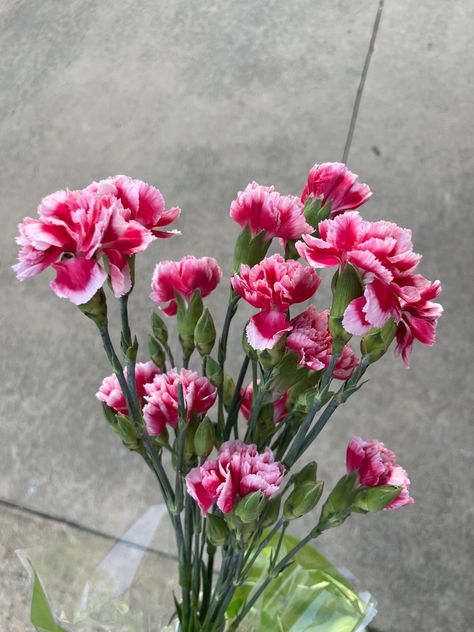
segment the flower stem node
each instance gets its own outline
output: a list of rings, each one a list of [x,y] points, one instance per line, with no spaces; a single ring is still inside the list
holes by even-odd
[[[198,352],[202,357],[210,354],[214,346],[216,338],[216,330],[213,319],[208,309],[206,307],[197,322],[194,332],[194,343]]]
[[[199,425],[194,436],[194,451],[197,456],[202,457],[207,457],[212,451],[215,444],[216,436],[214,425],[207,415]]]
[[[237,504],[235,511],[236,516],[245,524],[253,523],[260,517],[265,507],[266,501],[264,493],[261,491],[256,491],[246,495]]]
[[[89,318],[99,327],[103,327],[107,325],[107,304],[105,292],[101,289],[99,289],[90,300],[85,303],[78,306],[81,312]]]
[[[308,480],[295,485],[293,490],[288,497],[284,504],[283,513],[284,517],[288,520],[294,520],[304,515],[312,510],[317,505],[322,494],[324,484],[323,481],[314,481]]]

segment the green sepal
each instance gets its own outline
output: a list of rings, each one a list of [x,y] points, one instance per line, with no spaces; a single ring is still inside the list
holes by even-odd
[[[354,499],[352,507],[353,511],[361,513],[370,513],[382,510],[394,500],[400,493],[403,487],[388,485],[383,485],[372,487],[365,486],[359,487]]]
[[[306,220],[316,231],[320,222],[330,217],[332,206],[332,201],[330,200],[322,206],[323,197],[319,196],[315,199],[311,194],[305,201],[303,212]]]
[[[224,398],[224,406],[227,412],[229,411],[233,400],[233,396],[235,391],[235,384],[233,378],[230,374],[224,374],[224,380],[223,384],[224,384],[223,390]]]
[[[206,517],[206,531],[207,539],[215,546],[222,546],[227,540],[229,536],[229,530],[227,526],[225,521],[221,518],[213,514],[208,513]]]
[[[374,328],[361,339],[360,348],[363,355],[367,357],[369,363],[376,362],[386,353],[395,337],[397,330],[397,325],[393,319],[389,318],[382,328]]]
[[[211,382],[215,386],[219,387],[222,383],[223,379],[223,375],[220,366],[217,361],[210,356],[206,356],[204,364],[205,364],[204,368],[206,376]]]
[[[352,511],[352,506],[356,492],[358,488],[357,479],[358,475],[356,471],[348,475],[344,475],[338,482],[329,495],[323,506],[319,522],[316,528],[319,532],[340,525],[345,521]]]
[[[237,239],[235,247],[232,268],[232,273],[238,273],[240,269],[241,264],[245,264],[253,266],[260,262],[265,256],[271,242],[264,231],[259,232],[255,237],[251,236],[250,226],[246,226]]]
[[[89,318],[99,327],[103,327],[107,325],[107,302],[105,293],[101,287],[89,301],[77,306],[83,314]]]
[[[190,357],[194,349],[194,331],[197,323],[203,312],[203,304],[200,289],[194,291],[187,307],[183,298],[180,294],[175,293],[175,298],[178,306],[177,313],[177,328],[180,341],[185,357]]]
[[[163,370],[165,365],[165,360],[166,358],[164,350],[161,345],[153,336],[149,335],[148,338],[148,348],[150,356],[152,360],[156,366]]]
[[[307,464],[297,473],[292,475],[289,481],[296,486],[303,483],[308,482],[315,482],[317,479],[317,461],[312,461]]]
[[[267,527],[272,525],[278,520],[281,504],[282,499],[280,494],[271,496],[267,502],[261,517],[260,523],[262,527]]]
[[[334,355],[341,355],[344,346],[350,339],[353,336],[345,330],[342,324],[344,313],[350,302],[363,294],[363,286],[359,275],[357,271],[352,265],[347,263],[344,267],[342,271],[338,272],[334,284],[332,304],[328,322],[333,342],[332,351]]]
[[[207,457],[212,451],[215,444],[216,436],[214,425],[207,415],[199,425],[194,436],[194,450],[196,455],[200,457]]]
[[[266,504],[266,498],[262,491],[255,491],[240,499],[235,509],[236,516],[241,520],[243,524],[247,524],[255,522],[260,516]]]

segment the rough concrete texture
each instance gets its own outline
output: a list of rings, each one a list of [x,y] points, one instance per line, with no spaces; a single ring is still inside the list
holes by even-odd
[[[356,91],[378,3],[293,1],[188,3],[183,1],[94,3],[15,0],[0,3],[1,43],[0,145],[4,159],[0,176],[2,323],[1,496],[119,534],[159,496],[155,484],[138,458],[124,450],[105,428],[93,396],[107,368],[94,327],[69,303],[53,297],[47,287],[47,273],[20,286],[9,269],[17,251],[13,241],[18,220],[33,212],[41,196],[60,187],[78,187],[113,173],[129,173],[159,186],[170,204],[182,206],[181,238],[156,244],[139,259],[139,283],[133,299],[133,324],[143,340],[151,306],[147,297],[150,274],[158,258],[177,258],[186,253],[215,255],[227,270],[237,229],[228,218],[229,201],[250,179],[273,184],[282,192],[299,193],[313,161],[340,160]],[[465,588],[472,565],[472,421],[471,304],[473,162],[472,147],[473,44],[470,30],[474,9],[468,0],[444,3],[387,1],[357,123],[349,164],[374,189],[374,198],[362,211],[369,220],[383,217],[413,228],[416,249],[424,253],[422,273],[443,280],[445,312],[436,349],[416,348],[410,371],[388,356],[372,371],[370,383],[341,410],[312,450],[329,485],[342,473],[345,445],[352,434],[377,437],[395,450],[411,475],[416,505],[408,510],[355,519],[326,536],[321,544],[334,561],[351,569],[379,601],[378,627],[386,632],[468,630],[474,611]],[[13,580],[1,597],[21,615],[22,602]],[[208,302],[220,323],[227,290],[224,285]],[[239,367],[240,347],[236,336],[229,355],[229,368]],[[1,544],[8,547],[11,531],[1,528]],[[237,316],[234,332],[245,320],[245,310]],[[312,520],[296,527],[301,535]],[[23,547],[31,536],[25,528]]]

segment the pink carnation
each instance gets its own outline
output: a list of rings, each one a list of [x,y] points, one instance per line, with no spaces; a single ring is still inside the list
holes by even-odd
[[[253,392],[253,385],[251,382],[246,388],[241,390],[240,395],[242,399],[241,408],[242,413],[245,419],[249,420],[251,415]],[[276,424],[283,420],[287,416],[286,402],[288,398],[288,393],[286,392],[273,403],[273,422]]]
[[[419,298],[412,301],[401,301],[401,319],[399,322],[396,336],[397,342],[396,353],[402,356],[404,362],[407,367],[409,366],[409,359],[415,338],[425,345],[433,346],[436,341],[436,334],[437,322],[444,310],[440,304],[432,302],[432,299],[437,297],[441,291],[441,286],[439,280],[433,283],[427,282],[425,286],[420,291]]]
[[[333,218],[337,215],[349,210],[356,209],[370,198],[372,194],[368,186],[357,182],[358,176],[347,169],[345,163],[331,163],[315,164],[311,169],[308,175],[308,180],[301,197],[303,204],[310,195],[315,199],[320,198],[322,207],[331,202],[331,210],[330,217]]]
[[[252,237],[263,231],[268,240],[277,237],[286,240],[295,240],[300,238],[303,233],[312,232],[312,228],[306,221],[303,214],[303,205],[299,198],[290,195],[284,196],[275,191],[273,187],[264,187],[252,181],[244,191],[239,192],[236,199],[231,203],[230,212],[231,217],[243,228],[249,225]]]
[[[410,231],[387,221],[368,222],[363,220],[357,212],[348,212],[333,219],[320,222],[319,226],[320,238],[304,235],[303,240],[295,244],[299,254],[315,268],[352,265],[358,270],[364,287],[363,295],[349,303],[344,315],[343,325],[347,332],[357,335],[363,335],[373,327],[382,327],[390,316],[399,324],[406,305],[419,305],[423,303],[422,292],[429,282],[420,275],[413,274],[420,260],[421,256],[413,252]],[[428,318],[432,317],[431,311]]]
[[[96,394],[97,399],[107,405],[118,413],[128,415],[128,410],[125,399],[116,375],[112,374],[104,379],[99,390]],[[151,360],[145,363],[137,363],[135,367],[136,388],[140,404],[145,393],[145,385],[152,382],[155,376],[160,374],[160,370]],[[127,370],[125,367],[124,372],[125,379],[127,377]]]
[[[248,340],[253,348],[261,350],[273,347],[286,332],[291,331],[292,326],[288,321],[285,313],[291,305],[305,301],[313,295],[319,286],[321,280],[315,272],[294,260],[285,261],[280,255],[273,255],[251,268],[243,264],[240,269],[240,274],[233,277],[231,281],[234,290],[251,305],[263,311],[252,317],[246,330]]]
[[[332,340],[328,325],[329,310],[318,313],[314,307],[310,306],[291,321],[292,329],[285,342],[287,348],[297,352],[299,359],[299,364],[315,371],[325,370],[329,365],[332,351]],[[337,363],[333,374],[335,378],[343,380],[347,379],[360,362],[349,345],[346,345]]]
[[[255,491],[262,491],[267,498],[271,497],[277,491],[284,476],[284,468],[281,463],[274,461],[273,453],[267,446],[262,454],[257,451],[256,445],[252,444],[248,445],[240,441],[229,441],[222,444],[216,459],[206,461],[202,466],[192,469],[186,477],[187,491],[198,504],[205,515],[215,502],[223,513],[229,513],[233,508],[237,500]]]
[[[115,186],[111,184],[94,183],[82,191],[58,191],[44,198],[38,208],[39,218],[26,217],[19,226],[20,236],[16,239],[21,248],[19,262],[13,267],[20,281],[38,274],[48,267],[52,267],[56,272],[56,277],[50,284],[51,289],[60,297],[67,298],[76,304],[83,304],[91,299],[107,278],[107,273],[99,262],[102,256],[106,257],[110,279],[115,296],[122,296],[130,290],[131,282],[128,257],[144,250],[160,233],[155,234],[144,225],[145,209],[141,213],[124,206],[125,198],[121,198]],[[138,181],[140,187],[147,187],[148,196],[157,190]],[[143,209],[148,205],[142,203]]]
[[[158,238],[168,238],[180,233],[178,231],[165,231],[160,229],[170,224],[178,218],[181,212],[180,208],[176,207],[166,210],[164,197],[158,189],[142,181],[123,175],[118,175],[91,184],[87,189],[102,194],[112,194],[120,200],[125,210],[125,219],[137,221],[152,232]]]
[[[150,435],[160,435],[167,423],[174,428],[178,422],[178,383],[182,384],[184,400],[187,410],[188,420],[193,415],[203,416],[213,404],[216,398],[217,390],[206,377],[200,377],[197,373],[183,368],[180,372],[172,368],[169,372],[157,375],[151,383],[144,385],[146,403],[143,411],[145,423]]]
[[[184,257],[179,261],[163,261],[157,264],[154,271],[151,285],[152,291],[149,297],[156,302],[164,302],[168,303],[162,310],[169,316],[176,314],[177,308],[175,293],[179,294],[188,302],[195,290],[200,290],[202,298],[208,296],[217,286],[222,276],[222,272],[216,260],[211,257],[197,258],[189,255]]]
[[[405,470],[397,464],[395,454],[386,448],[383,443],[373,440],[365,441],[359,437],[353,437],[348,446],[346,458],[347,474],[357,471],[359,484],[363,486],[375,487],[385,485],[401,486],[401,493],[384,509],[394,509],[414,503],[414,499],[409,496],[410,481]]]

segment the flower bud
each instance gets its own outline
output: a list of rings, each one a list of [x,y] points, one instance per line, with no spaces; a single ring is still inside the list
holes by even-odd
[[[214,346],[216,338],[216,331],[213,319],[208,309],[205,308],[196,325],[194,332],[194,343],[198,352],[202,356],[208,355],[212,350]]]
[[[291,482],[296,486],[306,482],[315,482],[317,475],[317,465],[316,461],[311,461],[306,465],[296,474],[291,477]]]
[[[236,516],[245,524],[253,522],[259,518],[265,506],[265,496],[262,491],[256,491],[246,495],[246,496],[239,501],[235,511]]]
[[[262,515],[261,526],[264,528],[270,526],[275,523],[278,518],[281,504],[281,495],[273,495],[268,501]]]
[[[153,311],[151,320],[153,335],[161,342],[168,342],[168,329],[165,323],[161,317],[155,312]]]
[[[296,485],[284,504],[283,513],[284,517],[289,520],[292,520],[300,517],[312,510],[318,502],[321,496],[323,489],[324,481],[312,481],[308,480],[300,484]]]
[[[189,461],[191,457],[195,456],[195,435],[197,430],[199,426],[199,420],[194,415],[186,424],[184,428],[180,431],[185,433],[184,446],[184,452],[186,461]]]
[[[194,451],[197,456],[206,457],[210,454],[214,446],[216,437],[214,425],[207,415],[197,428],[194,438]]]
[[[333,355],[340,355],[344,346],[350,339],[352,335],[343,328],[342,322],[345,310],[351,301],[359,297],[363,294],[363,287],[358,273],[352,265],[346,264],[343,269],[336,274],[333,280],[333,299],[328,323],[333,342]]]
[[[162,369],[164,368],[165,362],[165,354],[163,349],[160,344],[153,336],[149,335],[148,338],[148,347],[150,356],[155,365]]]
[[[230,408],[235,390],[235,384],[233,379],[231,375],[225,373],[224,378],[224,405],[227,412]]]
[[[139,443],[139,439],[137,431],[128,417],[120,413],[117,413],[116,418],[116,425],[113,427],[115,431],[120,437],[125,446],[131,450],[138,450]]]
[[[241,264],[245,264],[252,266],[260,262],[265,256],[271,242],[264,231],[259,232],[253,239],[251,235],[250,227],[246,226],[237,239],[234,251],[234,255],[232,269],[232,273],[238,273]]]
[[[391,317],[384,325],[382,328],[375,328],[362,337],[360,345],[361,353],[372,363],[380,359],[387,351],[395,336],[397,330],[397,326],[394,320]]]
[[[178,306],[177,313],[177,328],[180,341],[185,357],[189,357],[192,353],[194,349],[194,332],[196,325],[202,314],[203,310],[203,304],[200,290],[196,289],[189,302],[187,308],[183,298],[179,294],[175,293],[175,298]]]
[[[89,301],[78,306],[81,312],[85,314],[89,318],[94,321],[97,326],[100,327],[107,325],[107,308],[106,295],[101,287]]]
[[[210,356],[206,356],[205,361],[205,371],[206,377],[210,380],[213,385],[219,387],[222,383],[223,379],[223,375],[219,364]]]
[[[353,472],[352,474],[344,475],[338,482],[329,495],[323,506],[319,522],[317,528],[321,531],[337,526],[343,523],[351,513],[355,495],[358,488],[357,479],[357,472]]]
[[[209,541],[215,546],[222,546],[226,541],[229,535],[229,531],[227,526],[224,520],[213,514],[208,513],[206,517],[207,526],[206,527],[206,534]]]
[[[360,513],[370,513],[382,510],[401,494],[402,488],[403,487],[391,485],[382,485],[373,487],[367,486],[358,487],[352,506],[353,511]]]

